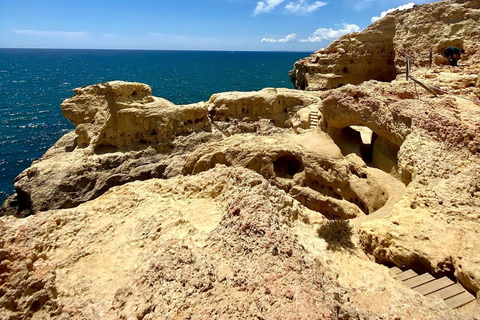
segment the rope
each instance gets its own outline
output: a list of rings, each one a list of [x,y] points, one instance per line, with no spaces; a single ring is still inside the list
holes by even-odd
[[[434,86],[430,86],[430,88],[432,88],[443,93],[445,93],[456,97],[470,101],[475,103],[480,104],[480,102],[479,100],[475,100],[458,95],[444,90],[436,87]]]
[[[429,102],[421,99],[418,93],[417,88],[417,84],[418,83],[414,82],[414,86],[417,97],[418,100],[431,106],[433,105]]]
[[[432,90],[436,90],[441,92],[447,94],[463,99],[470,101],[477,104],[480,104],[480,101],[476,100],[475,100],[461,96],[447,91],[434,86],[428,85],[418,80],[412,76],[410,74],[409,78],[413,80],[416,84],[417,83],[423,87],[423,88],[432,93],[436,96],[436,93]]]
[[[418,97],[418,93],[416,89],[416,85],[417,83],[421,86],[428,91],[432,93],[436,96],[436,94],[433,90],[433,89],[443,93],[447,94],[463,99],[470,101],[477,104],[480,104],[480,100],[475,100],[458,95],[439,88],[434,86],[428,85],[418,80],[412,76],[410,74],[410,61],[412,60],[408,55],[407,57],[407,68],[406,72],[407,80],[409,78],[413,80],[415,84],[415,88],[417,95],[417,99]]]

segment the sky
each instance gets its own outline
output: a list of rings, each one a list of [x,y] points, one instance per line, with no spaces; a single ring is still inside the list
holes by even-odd
[[[78,49],[136,49],[159,50],[209,50],[242,51],[314,51],[326,46],[341,35],[362,30],[394,8],[406,9],[416,4],[435,2],[430,0],[264,0],[54,0],[0,0],[0,48],[55,48]]]

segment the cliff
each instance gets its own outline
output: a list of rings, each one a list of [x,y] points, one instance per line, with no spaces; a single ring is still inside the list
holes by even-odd
[[[295,63],[294,69],[289,72],[292,82],[297,89],[308,90],[322,90],[335,88],[348,84],[358,84],[368,80],[391,81],[406,71],[406,58],[410,56],[413,67],[435,67],[446,64],[448,60],[443,56],[444,48],[451,46],[456,46],[465,50],[461,63],[464,67],[476,64],[479,59],[480,52],[479,48],[480,32],[478,25],[480,18],[480,1],[448,0],[429,4],[415,6],[411,9],[400,11],[396,11],[377,21],[361,32],[346,35],[333,42],[326,48],[322,48],[310,56]]]
[[[207,101],[181,106],[151,95],[149,85],[117,81],[77,88],[74,96],[61,103],[62,113],[76,127],[15,179],[16,194],[4,203],[0,223],[0,319],[175,319],[252,318],[275,319],[477,319],[480,315],[478,296],[480,289],[480,155],[480,103],[479,58],[473,43],[464,67],[411,65],[413,77],[458,95],[432,94],[400,74],[391,82],[371,80],[322,91],[306,91],[268,88],[255,92],[228,92],[215,94]],[[459,309],[449,308],[444,300],[434,295],[423,296],[394,278],[388,271],[393,266],[450,278],[475,298]],[[332,251],[315,230],[333,219],[346,219],[353,227],[353,249]],[[458,10],[477,11],[478,0],[433,3],[413,8],[419,22],[421,11],[455,15]],[[382,20],[369,27],[369,33],[381,33]],[[466,24],[461,32],[473,34],[478,31],[478,18],[472,31]],[[395,21],[404,12],[385,17]],[[401,72],[400,60],[394,72]],[[451,32],[444,28],[444,38]]]

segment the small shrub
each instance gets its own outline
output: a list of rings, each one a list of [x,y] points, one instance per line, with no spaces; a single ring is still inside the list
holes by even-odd
[[[330,250],[337,251],[343,249],[353,249],[354,245],[351,239],[353,233],[353,229],[348,220],[330,220],[316,230],[319,237],[324,239],[327,243],[327,249],[332,249]]]

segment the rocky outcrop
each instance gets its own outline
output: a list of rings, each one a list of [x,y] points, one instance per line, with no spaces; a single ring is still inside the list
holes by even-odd
[[[137,83],[111,82],[76,89],[77,95],[62,103],[63,113],[76,127],[15,179],[16,194],[3,205],[0,225],[0,319],[50,318],[55,319],[183,318],[346,319],[469,319],[480,316],[479,301],[457,310],[448,309],[442,299],[421,296],[390,276],[385,266],[394,266],[449,277],[477,296],[480,289],[479,222],[480,186],[480,89],[478,55],[472,53],[461,69],[443,65],[425,68],[416,63],[411,75],[455,95],[434,95],[401,76],[390,82],[370,81],[319,92],[269,88],[256,92],[231,92],[215,94],[207,101],[181,107],[151,95],[149,86]],[[363,33],[341,39],[355,39],[370,34],[372,49],[377,47],[376,38],[386,22],[422,12],[448,12],[441,20],[463,34],[476,34],[458,19],[458,11],[474,16],[478,1],[452,1],[416,7],[411,11],[390,15]],[[316,236],[316,229],[330,219],[349,219],[355,229],[353,250],[336,252],[328,250],[326,242]],[[401,29],[395,23],[395,37],[400,37]],[[348,49],[337,51],[337,56],[350,54]],[[399,52],[398,41],[393,41],[393,52]],[[469,53],[476,46],[467,42]],[[395,72],[402,70],[398,61]],[[453,5],[445,11],[445,3]]]
[[[447,46],[457,46],[465,49],[466,53],[462,58],[461,64],[469,65],[479,60],[480,52],[478,44],[480,40],[480,0],[449,0],[436,3],[426,4],[402,11],[396,11],[379,20],[361,32],[346,35],[333,42],[327,48],[318,50],[314,54],[295,63],[294,67],[290,74],[292,82],[296,88],[304,90],[322,90],[335,88],[348,84],[358,84],[368,80],[391,81],[398,75],[405,72],[406,58],[410,56],[412,67],[438,66],[447,63],[442,53]]]
[[[76,128],[74,133],[70,133],[61,138],[45,155],[17,177],[14,184],[17,195],[6,202],[5,208],[10,211],[20,211],[20,215],[57,208],[70,208],[97,197],[113,186],[133,181],[168,176],[165,170],[170,170],[175,165],[168,156],[176,145],[182,144],[182,137],[190,134],[190,141],[215,139],[215,135],[211,133],[208,110],[204,103],[182,106],[177,106],[166,100],[151,96],[150,87],[144,84],[116,81],[75,89],[76,95],[64,101],[61,107],[64,115]]]
[[[326,217],[333,218],[349,219],[370,214],[380,209],[390,200],[396,197],[396,192],[392,191],[400,185],[392,179],[389,183],[384,179],[379,178],[378,174],[369,168],[356,156],[343,157],[332,141],[314,133],[308,133],[299,137],[288,135],[270,137],[266,139],[260,136],[253,135],[238,135],[221,141],[208,144],[204,147],[193,152],[187,160],[184,169],[184,174],[196,174],[213,168],[218,164],[245,168],[258,172],[278,188],[282,189],[302,204],[313,210],[320,212]],[[325,148],[329,145],[333,151],[323,150],[306,150],[308,139],[314,140]]]
[[[349,140],[349,125],[366,125],[378,134],[378,138],[372,145],[372,163],[379,167],[386,163],[394,163],[394,167],[384,166],[383,170],[388,170],[408,185],[406,193],[394,207],[388,218],[375,220],[363,224],[360,229],[360,240],[366,251],[372,253],[378,262],[411,268],[455,277],[472,292],[479,292],[478,275],[472,275],[477,268],[470,258],[478,262],[478,254],[475,253],[478,222],[480,162],[479,154],[480,140],[480,107],[468,101],[447,97],[440,99],[432,97],[424,97],[420,100],[408,99],[403,89],[395,90],[396,85],[403,87],[403,82],[384,85],[378,82],[370,82],[357,86],[347,86],[323,94],[324,128],[329,132],[340,132],[336,139]],[[385,150],[385,141],[376,146],[381,136],[390,145],[396,147]],[[465,265],[469,265],[472,269],[464,274]],[[370,124],[375,117],[375,127]]]
[[[212,315],[219,299],[207,297],[226,296],[221,313],[243,317],[251,314],[228,308],[234,303],[228,292],[250,290],[250,285],[242,279],[255,279],[256,300],[261,301],[260,314],[275,314],[267,296],[274,292],[282,313],[294,314],[288,302],[292,293],[291,288],[277,281],[265,283],[252,274],[263,274],[304,264],[300,273],[282,275],[298,284],[315,275],[319,267],[328,275],[321,291],[308,286],[294,284],[295,292],[310,292],[310,296],[341,297],[337,311],[352,315],[358,313],[380,318],[391,312],[381,305],[395,306],[395,314],[410,314],[412,318],[459,319],[468,316],[447,310],[441,301],[422,300],[390,278],[383,264],[393,264],[455,278],[474,294],[479,290],[478,256],[476,250],[479,199],[478,190],[480,109],[474,103],[450,97],[432,97],[422,93],[419,101],[412,83],[404,81],[385,83],[372,81],[358,86],[349,85],[323,93],[268,89],[253,93],[228,93],[215,95],[206,103],[208,124],[205,131],[180,132],[174,137],[160,137],[144,142],[131,138],[129,148],[111,136],[108,149],[95,133],[97,121],[88,121],[90,144],[83,147],[76,143],[77,132],[67,134],[39,160],[17,178],[17,201],[24,195],[36,214],[23,220],[5,217],[0,220],[2,224],[5,279],[3,304],[6,314],[13,318],[42,314],[54,318],[58,315],[83,313],[87,318],[105,314],[112,318],[151,314],[155,319],[157,310],[170,310],[171,314]],[[326,251],[326,244],[315,236],[315,227],[330,218],[351,219],[358,229],[358,248],[352,257]],[[277,237],[297,240],[257,252],[259,244],[271,238],[277,225],[283,233]],[[316,109],[322,114],[320,127],[310,127],[307,114]],[[307,315],[332,314],[328,303],[305,311]],[[287,265],[277,260],[279,255],[299,251],[298,260]],[[363,141],[358,126],[368,128],[373,134],[369,146]],[[32,266],[16,264],[18,254],[34,259]],[[55,275],[36,285],[39,272]],[[153,261],[153,251],[164,257],[161,265]],[[365,296],[381,300],[377,306],[367,303]],[[141,85],[116,82],[117,89]],[[35,289],[25,295],[22,290],[31,283]],[[117,128],[115,132],[133,132],[140,129]],[[250,251],[249,265],[239,257]],[[359,265],[353,275],[345,265]],[[190,115],[192,109],[170,107]],[[26,275],[22,283],[14,280],[21,273]],[[242,243],[238,229],[248,235]],[[360,248],[377,262],[368,261]],[[256,257],[262,262],[249,269]],[[251,293],[241,299],[250,304]],[[144,107],[137,107],[140,120]],[[113,284],[111,274],[121,279]],[[108,120],[98,128],[110,127]],[[435,76],[446,70],[430,71]],[[340,283],[328,282],[337,277]],[[385,287],[391,294],[384,297]],[[189,115],[176,115],[184,120]],[[161,283],[171,283],[166,289]]]
[[[170,142],[175,137],[201,131],[209,131],[208,110],[204,103],[200,103],[189,105],[178,106],[164,99],[152,97],[150,87],[144,84],[114,81],[106,83],[75,89],[75,96],[66,100],[62,103],[62,113],[76,128],[78,146],[82,149],[92,145],[95,151],[100,152],[102,148],[119,148],[142,144],[164,144]]]
[[[326,250],[324,242],[314,236],[315,231],[299,218],[314,214],[256,173],[240,168],[217,167],[197,175],[159,180],[139,181],[113,188],[105,194],[76,208],[45,212],[23,219],[4,217],[0,220],[2,267],[0,314],[3,319],[39,318],[110,319],[133,318],[158,319],[188,318],[201,319],[210,318],[325,319],[379,319],[407,315],[412,319],[470,319],[466,314],[447,308],[440,299],[434,300],[419,296],[389,276],[386,268],[364,260],[361,255],[336,254]]]
[[[75,133],[70,133],[61,138],[45,155],[17,177],[14,184],[17,194],[6,202],[3,210],[19,215],[27,215],[35,212],[61,208],[71,208],[97,197],[112,187],[133,181],[155,178],[168,178],[182,173],[184,163],[190,152],[207,142],[221,140],[227,135],[243,132],[266,133],[294,127],[309,127],[308,121],[301,120],[306,116],[298,115],[301,109],[318,107],[319,99],[288,89],[267,89],[254,93],[225,93],[212,96],[209,102],[178,106],[164,99],[151,96],[151,89],[144,84],[116,81],[75,89],[76,95],[62,102],[62,112],[76,126]]]

